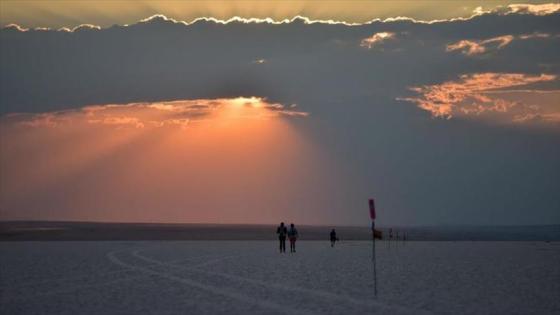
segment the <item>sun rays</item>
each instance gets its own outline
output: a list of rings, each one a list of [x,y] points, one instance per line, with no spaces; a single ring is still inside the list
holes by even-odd
[[[2,151],[1,160],[3,173],[1,199],[10,216],[24,219],[28,216],[85,220],[126,220],[193,221],[234,220],[245,217],[262,220],[270,210],[265,205],[270,202],[282,207],[282,197],[299,191],[298,184],[290,184],[301,174],[314,171],[314,164],[321,165],[311,148],[289,121],[309,114],[295,108],[256,97],[240,97],[231,99],[207,99],[87,106],[80,109],[38,114],[6,114],[0,122]],[[41,208],[40,213],[23,210]],[[282,195],[275,193],[283,185]],[[34,207],[42,203],[46,207]],[[78,214],[72,209],[81,209]]]

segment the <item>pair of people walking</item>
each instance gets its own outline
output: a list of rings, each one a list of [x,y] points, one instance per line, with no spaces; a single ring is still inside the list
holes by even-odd
[[[290,252],[296,252],[296,241],[299,236],[298,232],[293,223],[291,224],[289,230],[284,224],[284,222],[281,222],[280,226],[278,226],[276,234],[277,233],[279,240],[279,248],[281,253],[285,253],[286,251],[286,238],[287,236],[290,242]]]

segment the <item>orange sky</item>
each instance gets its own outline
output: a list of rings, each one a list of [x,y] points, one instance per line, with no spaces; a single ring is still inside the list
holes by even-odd
[[[119,105],[89,106],[81,109],[43,114],[8,115],[3,118],[1,136],[2,148],[1,163],[3,167],[1,196],[4,218],[25,219],[175,222],[269,223],[289,219],[310,222],[318,220],[306,212],[306,203],[316,191],[317,183],[324,181],[324,164],[320,154],[290,123],[295,119],[309,119],[306,113],[278,104],[272,104],[257,98],[197,100]],[[300,204],[298,209],[293,208],[293,204]]]
[[[559,31],[560,3],[519,4],[503,1],[14,1],[0,1],[0,24],[17,23],[1,30],[0,165],[0,219],[244,223],[275,223],[282,221],[316,224],[362,224],[367,219],[367,198],[375,197],[384,224],[539,224],[559,221],[557,195],[560,117]],[[358,22],[400,16],[423,20],[471,17],[428,23],[399,18],[358,26],[324,20]],[[202,17],[205,22],[188,25],[177,20],[190,22]],[[107,27],[119,23],[131,27]],[[288,21],[296,15],[309,17]],[[48,26],[50,31],[30,28]]]
[[[348,1],[228,1],[159,1],[149,0],[127,1],[118,0],[110,1],[75,1],[55,0],[26,1],[2,0],[0,4],[0,20],[3,25],[14,23],[27,27],[48,27],[52,28],[69,27],[87,23],[106,27],[115,24],[130,24],[155,14],[162,14],[178,20],[191,21],[199,17],[214,17],[220,19],[228,19],[234,16],[262,18],[270,18],[280,20],[300,15],[319,20],[334,20],[358,23],[369,21],[376,18],[386,18],[404,16],[422,20],[447,19],[457,17],[470,17],[475,9],[490,10],[518,2],[509,0],[479,1],[462,0],[458,1]],[[525,0],[519,2],[532,4],[546,3],[551,1]]]

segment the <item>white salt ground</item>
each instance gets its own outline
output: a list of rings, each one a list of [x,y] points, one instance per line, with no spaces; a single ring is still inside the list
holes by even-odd
[[[310,314],[560,314],[560,242],[419,242],[395,243],[377,242],[378,297],[374,297],[370,242],[341,242],[333,249],[327,242],[299,241],[297,253],[278,254],[275,242],[259,241],[137,241],[129,242],[0,242],[0,314]]]

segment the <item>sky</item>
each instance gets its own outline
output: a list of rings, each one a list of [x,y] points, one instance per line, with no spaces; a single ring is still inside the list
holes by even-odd
[[[254,18],[279,20],[290,19],[296,16],[304,16],[314,20],[325,20],[344,21],[350,23],[362,23],[377,19],[405,17],[426,21],[464,17],[470,17],[476,11],[498,10],[517,3],[505,0],[471,1],[458,0],[454,1],[418,1],[414,0],[392,1],[343,0],[311,1],[295,1],[291,0],[279,1],[233,1],[229,0],[215,1],[170,1],[140,0],[130,1],[126,0],[98,1],[81,0],[77,1],[63,0],[5,0],[0,3],[0,20],[2,25],[13,23],[30,28],[43,27],[53,28],[72,27],[82,24],[90,24],[106,27],[114,25],[132,24],[147,17],[157,14],[161,14],[174,19],[189,22],[202,17],[210,17],[222,20],[227,20],[233,17]],[[552,1],[532,0],[522,2],[526,4],[541,5]]]
[[[411,2],[302,2],[204,1],[182,2],[117,1],[81,2],[53,1],[1,1],[0,46],[0,220],[62,220],[140,222],[259,223],[294,222],[298,224],[369,225],[368,198],[375,199],[380,225],[501,225],[560,224],[560,58],[560,3],[539,2],[475,1]]]

